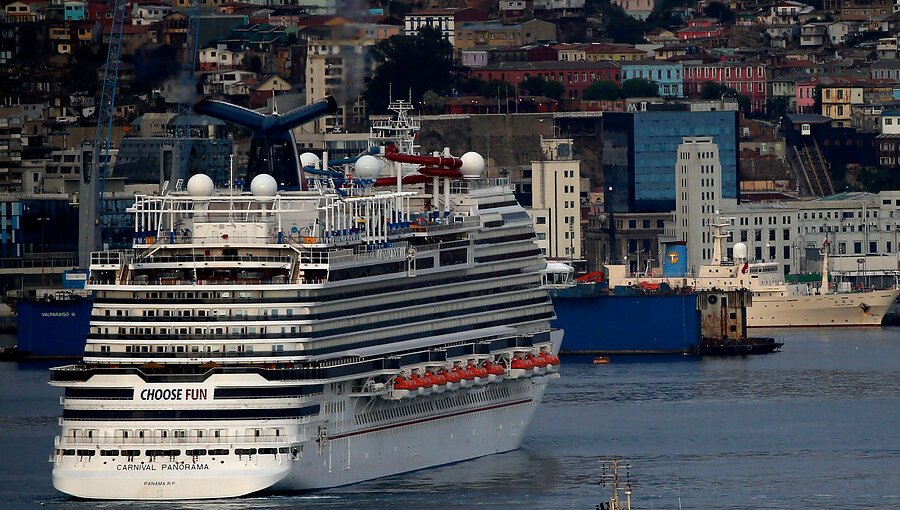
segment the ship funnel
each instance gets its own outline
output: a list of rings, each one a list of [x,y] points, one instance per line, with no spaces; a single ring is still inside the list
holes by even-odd
[[[263,173],[271,175],[276,179],[280,189],[304,189],[305,183],[302,166],[300,166],[292,129],[337,111],[338,105],[334,98],[330,97],[293,110],[285,114],[277,113],[265,114],[240,106],[217,100],[202,100],[193,107],[195,112],[239,125],[251,130],[250,162],[243,180],[247,187],[255,176]]]

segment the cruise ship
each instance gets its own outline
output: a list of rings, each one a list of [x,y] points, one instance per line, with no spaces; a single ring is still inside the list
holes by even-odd
[[[128,212],[136,217],[133,250],[92,253],[88,288],[96,294],[82,363],[51,369],[51,384],[63,388],[61,427],[51,459],[53,486],[79,498],[157,500],[235,497],[263,491],[292,491],[333,487],[517,449],[550,380],[557,378],[562,331],[549,327],[555,313],[540,274],[547,264],[536,244],[532,223],[505,180],[483,178],[484,160],[479,154],[421,156],[408,152],[416,122],[400,104],[400,121],[373,131],[374,149],[342,168],[308,153],[297,158],[298,190],[287,190],[267,173],[248,176],[249,190],[216,189],[211,179],[199,173],[167,193],[138,196]],[[334,101],[322,101],[285,114],[308,121],[334,110]]]
[[[691,287],[698,290],[718,289],[723,290],[747,289],[753,293],[747,311],[747,327],[822,327],[845,326],[879,326],[898,295],[899,289],[873,290],[862,292],[837,292],[829,280],[828,267],[829,244],[826,239],[823,248],[823,270],[821,287],[815,288],[807,284],[791,284],[786,282],[780,264],[776,262],[749,262],[747,245],[737,242],[733,247],[734,260],[725,259],[725,241],[729,236],[724,229],[732,224],[724,219],[715,224],[714,244],[711,264],[702,266],[697,274],[674,277],[653,277],[629,274],[624,265],[608,265],[610,285],[639,285],[643,282],[652,283],[666,282],[673,287]]]

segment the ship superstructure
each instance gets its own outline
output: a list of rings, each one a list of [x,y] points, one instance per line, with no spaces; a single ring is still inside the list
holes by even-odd
[[[698,290],[733,290],[746,289],[752,291],[752,300],[747,309],[747,327],[760,327],[879,326],[888,310],[898,295],[899,289],[872,290],[864,292],[835,292],[828,276],[828,241],[823,245],[823,272],[822,285],[816,289],[807,284],[787,284],[779,262],[753,262],[749,260],[747,245],[737,242],[733,247],[734,259],[727,259],[724,242],[730,236],[725,230],[732,222],[723,218],[713,225],[715,242],[711,264],[701,266],[698,274],[679,277],[654,277],[628,274],[624,265],[608,265],[610,285],[639,285],[643,282],[652,283],[666,282],[673,287],[691,287]]]
[[[317,163],[312,155],[301,155],[308,183],[306,191],[279,191],[274,178],[262,173],[251,179],[251,193],[216,189],[205,175],[191,176],[185,191],[136,196],[134,250],[93,253],[88,287],[96,294],[83,363],[53,369],[50,383],[64,388],[63,414],[52,460],[54,487],[77,497],[113,499],[181,499],[231,497],[266,490],[299,490],[337,486],[518,448],[548,382],[557,376],[562,332],[549,327],[554,311],[540,275],[546,265],[527,213],[519,206],[507,181],[481,178],[484,162],[478,154],[415,156],[386,146],[357,159],[352,173]]]

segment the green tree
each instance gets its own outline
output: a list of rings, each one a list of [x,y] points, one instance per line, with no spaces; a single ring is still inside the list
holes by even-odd
[[[445,98],[431,90],[427,91],[423,96],[424,110],[431,114],[438,114],[443,113]]]
[[[783,96],[777,96],[770,98],[767,102],[767,112],[770,119],[777,121],[789,113],[788,110],[789,103],[787,97]]]
[[[540,77],[528,77],[522,82],[521,87],[528,95],[537,96],[543,95],[545,86],[547,82],[544,78]]]
[[[545,83],[543,91],[543,95],[552,99],[556,100],[560,100],[565,93],[565,89],[561,83],[556,81],[550,80]]]
[[[385,113],[390,97],[412,97],[414,104],[421,104],[424,93],[430,90],[439,95],[448,96],[461,79],[462,68],[454,62],[452,45],[441,35],[439,30],[429,27],[422,27],[416,35],[397,35],[376,44],[371,51],[371,56],[378,66],[363,94],[372,112]]]
[[[730,25],[734,23],[735,19],[735,13],[725,4],[718,2],[711,2],[705,6],[703,11],[705,16],[718,19],[721,22],[726,25]]]
[[[498,80],[494,79],[487,82],[483,82],[478,91],[478,94],[484,97],[491,98],[497,97],[506,98],[515,96],[515,86],[508,82],[503,80]]]
[[[622,97],[626,98],[637,97],[654,97],[659,96],[659,87],[657,82],[643,78],[634,78],[626,80],[622,83],[621,92]]]
[[[583,98],[585,100],[615,100],[622,97],[622,90],[615,82],[604,80],[597,80],[584,91]]]
[[[720,99],[724,96],[730,95],[731,92],[735,92],[736,96],[736,91],[726,86],[716,82],[708,81],[703,84],[701,92],[701,97],[708,100],[715,99]]]

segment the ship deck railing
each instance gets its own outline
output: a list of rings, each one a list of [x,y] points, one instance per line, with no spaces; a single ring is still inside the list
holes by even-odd
[[[141,256],[135,258],[132,262],[136,264],[159,263],[214,262],[256,262],[261,263],[268,262],[272,262],[284,264],[289,264],[293,262],[293,257],[287,256],[259,256],[250,254],[246,255],[223,255],[209,256],[201,254],[191,255],[186,254],[184,255],[160,256],[151,256],[147,257]]]
[[[487,178],[473,179],[457,180],[451,181],[451,194],[465,194],[475,190],[499,187],[514,190],[509,178],[505,177],[498,178]]]
[[[235,436],[178,437],[127,437],[62,437],[57,436],[54,441],[54,446],[59,447],[67,445],[120,445],[124,446],[135,445],[183,445],[206,444],[221,444],[251,443],[258,444],[273,443],[288,444],[297,443],[303,440],[302,436],[294,435],[262,435],[258,436],[252,435],[245,435]],[[67,421],[77,421],[66,418]]]

